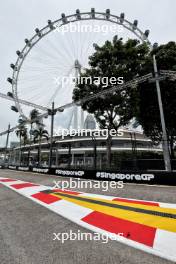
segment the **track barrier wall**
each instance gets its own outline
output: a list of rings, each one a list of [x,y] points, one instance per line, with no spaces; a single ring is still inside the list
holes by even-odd
[[[124,171],[98,170],[72,169],[56,168],[38,167],[16,166],[8,166],[7,169],[21,171],[31,172],[38,173],[47,174],[66,177],[71,177],[87,179],[107,181],[122,181],[128,183],[132,183],[160,185],[167,185],[176,186],[176,172],[156,171]],[[4,166],[0,166],[0,169],[6,168]]]

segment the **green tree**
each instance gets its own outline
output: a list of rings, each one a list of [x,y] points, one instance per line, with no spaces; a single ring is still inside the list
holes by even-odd
[[[138,93],[139,92],[138,96],[139,100],[136,114],[137,119],[142,126],[146,135],[149,137],[157,144],[161,142],[162,136],[162,131],[160,117],[158,102],[157,93],[155,83],[147,82],[139,85]],[[176,139],[176,79],[165,78],[167,79],[163,81],[160,81],[160,85],[165,119],[169,144],[170,142],[171,157],[174,158],[174,146]],[[142,69],[141,74],[152,72],[153,68],[152,55],[155,53],[159,71],[164,70],[176,71],[176,42],[170,42],[159,46],[152,51],[147,57]]]
[[[38,166],[40,166],[41,162],[41,142],[43,138],[47,139],[47,140],[49,139],[48,132],[47,130],[43,129],[43,127],[39,127],[41,128],[36,129],[33,131],[34,143],[38,142]]]
[[[40,117],[40,112],[36,109],[32,109],[34,110],[31,110],[29,114],[30,126],[30,142],[28,152],[28,166],[30,163],[30,157],[31,149],[31,145],[33,134],[33,126],[35,123],[37,127],[43,126],[43,122],[42,124]]]
[[[39,119],[40,113],[37,109],[33,109],[33,111],[32,109],[29,115],[29,117],[31,125],[31,130],[33,127],[34,122],[36,124],[40,124],[40,120]]]
[[[22,143],[25,146],[27,144],[28,140],[27,128],[24,123],[23,120],[18,127],[17,131],[16,129],[16,134],[20,141],[20,153],[19,160],[21,166],[22,156]]]
[[[93,55],[89,57],[89,68],[87,68],[82,72],[73,92],[73,100],[76,101],[86,97],[116,86],[118,84],[110,82],[110,77],[123,77],[124,81],[125,82],[139,76],[138,72],[140,71],[149,52],[149,47],[145,44],[140,44],[138,40],[134,40],[130,39],[124,43],[122,39],[118,39],[116,35],[112,41],[106,41],[104,45],[100,47],[96,44],[94,44],[95,51]],[[88,112],[93,114],[100,127],[104,129],[118,129],[122,126],[126,125],[134,116],[136,104],[136,88],[130,89],[132,88],[125,89],[125,88],[108,95],[99,97],[91,101],[88,101],[82,104],[82,108]],[[107,165],[109,166],[111,162],[111,138],[109,134],[107,141]],[[102,81],[96,83],[91,81],[87,81],[86,78],[90,80],[95,80],[97,76],[100,77]],[[104,77],[108,78],[108,83],[106,87],[103,82]]]

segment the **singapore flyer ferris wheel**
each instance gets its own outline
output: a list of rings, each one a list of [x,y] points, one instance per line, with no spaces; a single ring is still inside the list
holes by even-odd
[[[24,106],[20,103],[20,99],[26,100],[35,104],[41,106],[40,111],[42,112],[49,108],[52,102],[55,102],[56,107],[72,102],[72,93],[75,84],[66,79],[70,77],[77,77],[88,65],[89,56],[94,53],[94,44],[103,45],[106,40],[111,40],[116,35],[125,38],[129,38],[131,33],[142,42],[147,42],[149,45],[148,37],[149,31],[147,30],[143,33],[138,27],[138,21],[136,20],[132,23],[125,19],[124,12],[118,16],[112,15],[109,9],[104,12],[96,12],[93,7],[90,12],[80,12],[78,8],[75,13],[67,16],[62,13],[61,18],[54,21],[48,20],[48,25],[41,29],[36,28],[34,37],[25,40],[25,44],[24,48],[16,52],[18,57],[16,63],[11,65],[13,72],[12,79],[10,79],[12,86],[12,92],[16,107],[19,113],[22,117],[27,119],[30,111],[29,107]],[[76,128],[78,125],[78,107],[73,107],[66,110],[68,112],[65,116],[63,125],[69,127],[72,122]],[[84,115],[82,112],[80,119],[81,127],[84,121]]]

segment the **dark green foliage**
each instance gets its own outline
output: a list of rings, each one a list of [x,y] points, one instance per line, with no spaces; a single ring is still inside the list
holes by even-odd
[[[100,47],[96,44],[94,44],[95,52],[89,59],[89,63],[90,67],[84,70],[80,77],[90,77],[93,79],[97,77],[109,77],[107,78],[115,77],[117,78],[122,76],[125,82],[139,76],[138,72],[142,69],[144,62],[144,58],[147,57],[149,50],[148,46],[145,44],[140,44],[138,40],[133,40],[129,39],[125,44],[121,39],[119,39],[115,36],[112,42],[106,41],[104,45]],[[136,93],[135,88],[133,89],[127,88],[129,89],[122,89],[116,92],[105,97],[100,97],[92,101],[86,102],[82,105],[82,108],[90,113],[93,113],[95,117],[101,128],[106,128],[110,129],[113,128],[117,129],[122,126],[127,124],[134,115],[136,104]],[[110,83],[105,88],[101,82],[98,84],[82,83],[78,83],[76,88],[74,89],[73,98],[76,101],[109,88],[116,86],[116,85]]]

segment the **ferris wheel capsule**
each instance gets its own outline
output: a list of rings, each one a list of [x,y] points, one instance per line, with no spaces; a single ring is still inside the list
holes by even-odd
[[[80,10],[78,8],[76,11],[76,16],[79,21],[81,18]]]
[[[95,18],[95,8],[91,8],[91,17],[94,18]]]
[[[48,24],[51,30],[55,29],[54,28],[53,24],[51,20],[48,20]]]
[[[36,34],[37,32],[38,37],[41,37],[42,36],[40,31],[37,27],[35,30]]]
[[[126,14],[122,13],[120,15],[120,22],[123,23],[124,21],[125,15]]]
[[[65,14],[63,13],[62,12],[61,16],[63,24],[66,24],[67,23],[67,19]]]
[[[31,47],[31,42],[27,39],[25,39],[25,42],[27,46]]]
[[[22,51],[21,53],[19,50],[18,50],[17,49],[16,53],[20,59],[21,58],[23,57]]]

